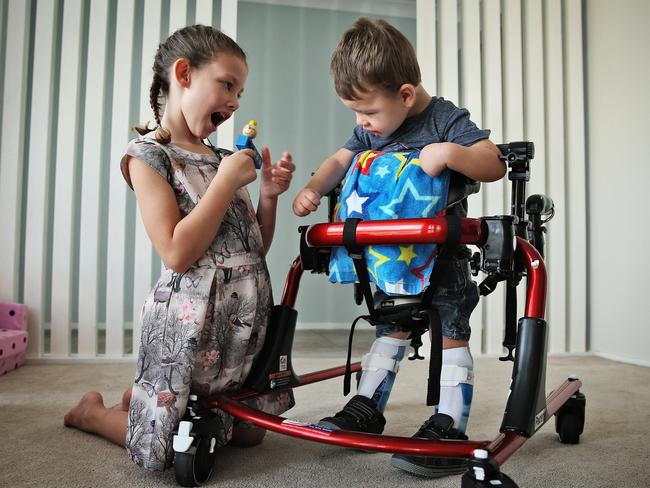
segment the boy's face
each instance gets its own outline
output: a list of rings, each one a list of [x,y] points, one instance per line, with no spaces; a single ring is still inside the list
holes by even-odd
[[[398,129],[407,117],[412,104],[410,98],[404,96],[401,90],[395,93],[390,93],[383,90],[374,89],[357,93],[358,100],[349,100],[341,99],[342,103],[348,108],[354,112],[356,116],[356,123],[361,126],[364,130],[376,137],[386,138]]]

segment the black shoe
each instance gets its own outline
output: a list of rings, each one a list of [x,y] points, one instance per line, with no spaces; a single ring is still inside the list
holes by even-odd
[[[465,458],[446,458],[411,456],[399,454],[394,454],[391,459],[391,465],[415,475],[430,478],[434,478],[463,473],[468,469],[468,460]],[[419,438],[440,440],[443,439],[468,440],[467,436],[453,427],[453,418],[445,414],[438,413],[430,417],[420,428],[413,437]]]
[[[335,430],[345,430],[377,434],[382,434],[386,422],[384,416],[376,409],[376,404],[373,400],[361,395],[356,395],[345,405],[341,411],[337,413],[332,417],[327,417],[320,420],[317,425]]]

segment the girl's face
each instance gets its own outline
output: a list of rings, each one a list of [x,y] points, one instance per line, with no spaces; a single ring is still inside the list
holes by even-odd
[[[239,106],[239,99],[242,93],[248,72],[246,64],[241,58],[228,52],[218,54],[216,59],[206,63],[197,68],[191,68],[188,75],[189,81],[183,92],[181,103],[181,110],[189,131],[199,139],[206,139],[223,122],[232,116]]]
[[[405,101],[401,93],[388,93],[383,90],[373,89],[368,91],[360,92],[357,94],[359,98],[355,100],[350,100],[340,99],[344,105],[355,113],[357,126],[358,124],[367,132],[377,137],[386,138],[399,128],[408,115],[411,105]]]

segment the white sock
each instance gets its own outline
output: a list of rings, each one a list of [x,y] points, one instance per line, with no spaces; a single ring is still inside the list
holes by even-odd
[[[395,372],[380,367],[364,369],[358,386],[358,394],[374,400],[379,411],[383,412],[394,382]],[[399,362],[404,356],[406,347],[410,341],[387,336],[383,336],[375,340],[372,345],[369,354],[376,354],[388,359],[393,359]]]
[[[435,413],[443,413],[451,416],[454,420],[454,427],[460,431],[465,432],[467,425],[472,398],[473,388],[473,359],[468,347],[457,347],[459,348],[443,349],[442,361],[443,365],[447,365],[463,367],[468,369],[468,378],[456,383],[454,386],[441,386],[439,404],[434,410]]]

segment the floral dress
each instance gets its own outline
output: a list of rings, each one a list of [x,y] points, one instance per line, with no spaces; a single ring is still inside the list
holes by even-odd
[[[141,341],[128,416],[126,448],[135,463],[148,469],[163,470],[173,462],[172,433],[183,416],[190,392],[204,397],[223,391],[241,388],[256,355],[262,348],[272,305],[271,285],[264,257],[261,233],[247,190],[241,187],[231,202],[218,232],[207,251],[188,271],[181,273],[166,268],[145,301],[141,314]],[[121,161],[121,170],[129,186],[128,159],[133,157],[145,162],[170,184],[173,189],[182,216],[187,215],[200,200],[218,170],[221,159],[229,153],[218,149],[212,154],[194,153],[171,144],[163,145],[144,135],[130,142]],[[273,414],[280,414],[294,405],[292,392],[272,392],[252,400],[254,407]],[[234,418],[218,410],[224,428],[218,445],[225,445],[230,438]]]

